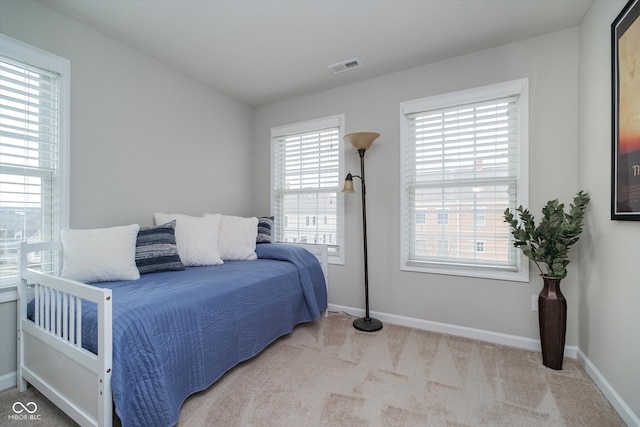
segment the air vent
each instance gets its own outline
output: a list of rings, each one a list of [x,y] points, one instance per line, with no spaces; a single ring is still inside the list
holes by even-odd
[[[354,58],[331,65],[328,68],[335,74],[350,70],[362,66],[361,62],[358,58]]]

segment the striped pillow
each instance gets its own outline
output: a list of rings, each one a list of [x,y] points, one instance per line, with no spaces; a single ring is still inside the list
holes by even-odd
[[[162,271],[177,271],[184,270],[184,266],[179,256],[175,238],[175,230],[176,220],[154,227],[141,227],[138,233],[136,245],[136,252],[135,261],[140,274],[143,274]]]
[[[274,216],[268,217],[258,217],[258,231],[257,236],[256,243],[271,243],[272,235],[272,231]]]

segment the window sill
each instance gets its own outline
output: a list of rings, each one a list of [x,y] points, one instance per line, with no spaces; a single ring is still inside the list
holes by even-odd
[[[529,282],[529,274],[528,263],[524,269],[515,270],[502,269],[489,267],[485,268],[471,266],[436,264],[435,263],[401,260],[401,271],[405,271],[434,274],[449,275],[476,278],[521,282]]]

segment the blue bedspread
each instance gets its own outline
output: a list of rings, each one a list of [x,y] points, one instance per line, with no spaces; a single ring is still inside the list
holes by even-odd
[[[280,336],[290,333],[296,324],[316,319],[327,306],[326,286],[321,268],[315,257],[302,248],[288,245],[263,244],[257,246],[258,259],[253,261],[227,261],[223,265],[188,268],[184,271],[146,274],[136,281],[99,283],[94,285],[113,289],[113,360],[112,389],[117,413],[124,426],[170,426],[177,423],[181,405],[190,394],[207,388],[235,365],[254,356]]]

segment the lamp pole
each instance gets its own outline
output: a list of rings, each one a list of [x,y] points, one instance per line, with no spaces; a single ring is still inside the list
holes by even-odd
[[[353,325],[356,329],[367,332],[374,332],[382,329],[383,325],[381,321],[370,317],[369,306],[368,267],[368,259],[366,213],[366,193],[365,172],[364,159],[366,151],[380,134],[373,132],[361,132],[349,134],[344,136],[344,140],[350,142],[358,151],[360,162],[361,175],[359,176],[348,173],[345,179],[345,183],[342,192],[347,193],[354,193],[353,182],[354,177],[360,178],[361,184],[363,240],[364,248],[364,274],[365,296],[365,316],[354,320]]]
[[[363,233],[364,255],[364,271],[365,293],[365,317],[354,320],[353,325],[356,329],[367,332],[374,332],[382,329],[383,325],[381,321],[370,317],[369,306],[368,273],[368,262],[367,239],[366,208],[366,192],[365,173],[364,158],[366,149],[360,148],[358,152],[360,159],[361,176],[360,177],[361,183],[362,215]]]

